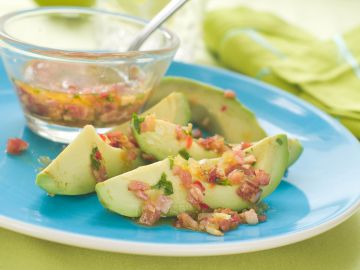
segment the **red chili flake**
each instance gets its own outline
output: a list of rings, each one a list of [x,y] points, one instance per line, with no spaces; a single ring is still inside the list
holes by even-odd
[[[241,145],[241,150],[247,149],[247,148],[252,146],[252,143],[248,142],[242,142]]]
[[[107,138],[107,136],[103,134],[99,134],[100,138],[104,141],[106,142]]]
[[[228,90],[224,91],[224,96],[225,98],[234,99],[236,96],[235,92],[231,90]]]
[[[222,105],[221,110],[220,108],[221,112],[225,112],[228,108],[226,105]]]
[[[205,210],[209,209],[210,207],[205,203],[199,202],[199,205],[200,209]]]
[[[191,148],[193,140],[191,136],[187,136],[186,139],[186,147],[187,149]]]
[[[98,160],[102,160],[102,156],[100,152],[98,151],[96,151],[95,156],[96,159]]]
[[[29,145],[27,142],[21,139],[17,138],[9,138],[7,144],[7,153],[15,155],[17,155],[21,153],[27,149]]]
[[[107,98],[109,94],[110,93],[104,92],[103,92],[99,94],[99,97],[102,98]]]
[[[205,192],[205,188],[200,181],[197,180],[193,182],[193,184],[199,187],[202,192]]]
[[[209,171],[208,176],[208,182],[211,183],[215,184],[217,177],[217,169],[215,168],[213,168]]]

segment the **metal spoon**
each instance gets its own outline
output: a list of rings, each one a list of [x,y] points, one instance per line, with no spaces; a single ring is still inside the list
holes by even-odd
[[[172,0],[146,25],[134,39],[131,43],[127,51],[135,51],[139,50],[148,37],[160,26],[174,13],[185,4],[188,0]]]

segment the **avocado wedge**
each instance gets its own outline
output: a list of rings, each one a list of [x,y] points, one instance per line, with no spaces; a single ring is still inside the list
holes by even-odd
[[[99,200],[105,208],[122,215],[129,217],[139,217],[142,212],[143,201],[137,198],[133,193],[128,190],[129,183],[134,180],[138,180],[153,186],[157,184],[162,174],[166,175],[168,181],[172,182],[173,194],[169,195],[173,202],[167,216],[175,216],[182,212],[192,212],[196,211],[192,205],[187,200],[187,191],[182,185],[179,177],[174,175],[171,168],[172,160],[168,158],[163,160],[149,165],[140,167],[134,170],[118,176],[114,177],[96,185],[96,190]],[[256,159],[255,168],[262,169],[270,175],[270,183],[263,188],[261,198],[262,200],[277,188],[286,169],[288,160],[288,148],[286,135],[275,135],[277,136],[267,137],[246,150],[255,155]],[[227,207],[237,211],[249,206],[249,203],[240,198],[236,193],[237,186],[224,186],[218,185],[212,186],[202,181],[205,188],[205,202],[211,208]],[[213,164],[218,162],[220,158],[203,160],[200,162]],[[160,192],[157,190],[151,190],[148,192]]]
[[[134,118],[131,122],[132,131],[142,151],[154,157],[158,160],[162,160],[169,156],[177,155],[179,152],[184,151],[192,158],[196,160],[219,157],[221,154],[214,151],[206,150],[200,145],[198,144],[197,139],[192,139],[191,147],[186,148],[186,141],[176,139],[176,131],[177,125],[172,123],[157,119],[155,119],[155,130],[148,132],[141,132],[140,134],[134,126]],[[301,143],[296,139],[288,139],[289,157],[288,167],[292,165],[300,156],[303,150]],[[186,127],[182,128],[186,130]],[[237,144],[231,144],[234,146]]]
[[[208,151],[198,144],[196,139],[192,139],[190,135],[192,143],[190,147],[186,147],[186,140],[177,140],[176,135],[176,127],[181,127],[172,123],[158,119],[154,119],[154,123],[155,123],[153,131],[141,132],[135,126],[135,121],[138,121],[138,117],[134,116],[131,122],[131,128],[134,136],[140,148],[146,153],[154,157],[158,160],[162,160],[169,156],[173,156],[183,152],[196,160],[204,159],[209,158],[214,158],[219,156],[219,154],[213,151]],[[182,130],[186,130],[186,127],[182,127]]]
[[[145,112],[141,113],[140,116],[151,114],[155,114],[157,118],[176,124],[182,125],[186,125],[190,121],[191,115],[190,107],[188,102],[184,94],[177,92],[173,92],[163,98],[156,103],[153,103],[153,106],[148,108]],[[122,124],[112,129],[110,132],[116,131],[120,131],[124,133],[127,133],[130,127],[130,121]]]
[[[136,160],[128,160],[128,150],[120,148],[114,148],[103,141],[97,133],[93,126],[87,125],[79,134],[72,143],[67,146],[50,164],[37,175],[36,180],[36,184],[50,194],[73,195],[79,195],[94,192],[96,181],[91,169],[91,154],[95,146],[101,154],[105,165],[107,175],[109,178],[115,176],[133,169],[144,164],[138,154]]]
[[[297,139],[292,138],[288,138],[289,156],[289,160],[288,167],[289,167],[295,163],[299,158],[301,155],[303,151],[303,147],[299,140]]]
[[[248,141],[246,142],[257,141],[267,136],[266,133],[259,125],[254,114],[236,99],[226,98],[223,91],[215,87],[192,80],[179,77],[165,77],[154,91],[146,105],[145,109],[149,108],[171,93],[174,92],[180,92],[185,95],[190,105],[191,111],[191,122],[203,128],[213,134],[218,134],[224,137],[227,142],[232,143],[236,143],[240,141]]]

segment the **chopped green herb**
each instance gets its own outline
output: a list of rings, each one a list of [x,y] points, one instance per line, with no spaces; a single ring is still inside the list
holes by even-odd
[[[215,181],[216,184],[218,185],[227,186],[231,186],[231,184],[229,180],[227,179],[223,179],[217,178]]]
[[[186,149],[182,149],[178,152],[184,159],[188,160],[190,158],[190,154],[188,153]]]
[[[133,126],[136,131],[136,132],[140,134],[141,132],[140,125],[143,121],[144,123],[145,118],[144,117],[140,117],[135,113],[133,113],[132,120]]]
[[[173,194],[173,187],[171,182],[167,180],[167,177],[165,173],[162,173],[161,177],[157,184],[156,184],[151,187],[153,189],[163,189],[164,191],[164,195],[169,195]]]
[[[138,93],[140,94],[136,95],[136,100],[143,100],[145,98],[145,94],[143,93]]]
[[[276,141],[279,145],[282,145],[283,143],[283,141],[279,138],[277,138]]]
[[[80,99],[80,95],[78,93],[74,93],[76,94],[73,94],[73,98],[76,99]]]
[[[99,170],[99,169],[101,165],[100,161],[96,158],[96,155],[99,150],[98,151],[98,147],[94,146],[96,147],[93,147],[90,157],[91,163],[91,167],[94,169]]]
[[[169,156],[168,159],[169,159],[170,169],[173,169],[174,163],[174,157],[173,156]]]
[[[106,96],[105,100],[109,102],[113,102],[115,100],[113,96],[109,94],[109,95]]]
[[[269,208],[269,207],[266,203],[262,202],[260,202],[258,203],[251,208],[255,208],[254,209],[258,215],[262,215],[266,213],[266,212]]]

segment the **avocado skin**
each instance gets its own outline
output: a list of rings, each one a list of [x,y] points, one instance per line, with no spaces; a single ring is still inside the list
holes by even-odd
[[[134,170],[112,178],[96,185],[96,190],[99,200],[104,207],[113,212],[129,217],[137,217],[141,215],[143,202],[135,196],[132,192],[128,191],[128,185],[133,179],[147,183],[151,186],[155,185],[159,180],[163,172],[167,175],[167,180],[172,182],[174,193],[169,196],[174,202],[166,216],[175,216],[182,212],[194,212],[195,210],[187,200],[187,193],[178,176],[174,176],[170,167],[171,161],[167,158],[158,162],[145,166],[140,167]],[[274,191],[279,184],[287,167],[289,155],[286,135],[281,134],[265,138],[246,150],[254,154],[257,159],[255,167],[264,170],[270,174],[271,179],[269,185],[262,188],[262,192],[261,199],[263,199]],[[211,208],[227,207],[237,211],[249,206],[249,203],[241,199],[236,193],[237,186],[223,186],[217,185],[211,188],[209,184],[202,182],[206,189],[204,202],[208,204]],[[207,161],[216,163],[218,159],[208,159]]]
[[[218,88],[192,80],[179,77],[165,77],[154,91],[147,103],[145,109],[152,106],[164,97],[173,92],[180,92],[184,94],[188,100],[191,110],[191,122],[203,128],[212,134],[218,134],[224,137],[228,143],[236,143],[242,141],[250,142],[259,140],[266,137],[266,133],[259,125],[254,114],[240,103],[237,99],[224,98],[224,91]],[[203,123],[208,117],[208,125]]]
[[[165,96],[157,102],[154,102],[152,106],[147,106],[147,110],[140,114],[140,116],[144,116],[150,114],[155,114],[156,118],[176,124],[181,125],[186,125],[190,121],[191,117],[191,112],[189,104],[187,99],[183,93],[174,92]],[[130,121],[122,124],[112,129],[110,132],[115,131],[120,131],[124,133],[127,133],[130,127]]]
[[[298,139],[290,138],[288,139],[289,153],[289,158],[288,167],[289,167],[295,163],[300,157],[303,151],[303,147],[299,140]]]

